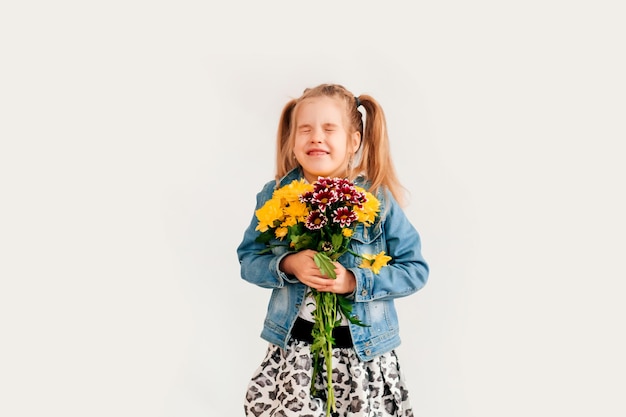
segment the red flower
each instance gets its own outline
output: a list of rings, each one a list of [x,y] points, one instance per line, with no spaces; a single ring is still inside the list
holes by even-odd
[[[338,207],[333,213],[332,219],[334,223],[339,223],[341,227],[348,227],[357,220],[357,216],[355,212],[350,209],[346,207]]]
[[[309,215],[306,220],[306,224],[305,225],[307,229],[312,230],[317,230],[323,228],[327,224],[328,220],[323,214],[323,213],[318,210],[313,210]]]
[[[324,211],[326,208],[339,200],[338,195],[336,191],[331,189],[326,189],[318,192],[314,192],[312,198],[313,196],[311,203],[318,206],[319,210]]]

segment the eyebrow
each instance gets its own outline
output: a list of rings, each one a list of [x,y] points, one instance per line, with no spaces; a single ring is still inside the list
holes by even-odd
[[[327,123],[323,123],[322,126],[325,127],[331,127],[338,128],[339,126],[338,124],[329,122]],[[311,128],[312,126],[312,125],[308,123],[304,123],[304,124],[299,125],[298,124],[297,129],[307,128]]]

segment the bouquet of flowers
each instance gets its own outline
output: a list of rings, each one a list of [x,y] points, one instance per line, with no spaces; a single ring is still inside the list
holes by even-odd
[[[296,180],[274,191],[271,199],[255,212],[258,222],[256,229],[261,232],[256,241],[268,245],[267,252],[276,245],[276,241],[285,241],[277,245],[287,246],[290,251],[309,249],[315,250],[314,260],[322,273],[331,279],[336,278],[333,262],[347,252],[363,259],[359,267],[372,269],[375,274],[392,259],[383,252],[376,254],[358,254],[348,248],[354,231],[360,222],[367,228],[373,224],[379,212],[380,203],[376,197],[362,188],[356,186],[349,180],[341,178],[320,177],[313,185],[303,180]],[[313,336],[311,348],[314,364],[314,371],[311,386],[312,393],[315,393],[315,376],[321,369],[321,359],[325,363],[328,394],[327,399],[327,416],[335,407],[334,390],[332,384],[332,363],[333,329],[341,323],[340,313],[353,324],[367,326],[351,315],[352,303],[342,295],[310,289],[315,302]]]

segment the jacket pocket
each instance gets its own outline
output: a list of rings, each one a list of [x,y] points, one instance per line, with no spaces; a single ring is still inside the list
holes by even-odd
[[[386,250],[386,248],[382,226],[382,222],[378,222],[369,227],[366,227],[362,224],[357,225],[352,237],[351,245],[351,249],[357,253],[363,255],[375,255]],[[360,263],[360,259],[355,259],[355,267]]]
[[[376,222],[373,226],[365,227],[363,223],[359,223],[356,228],[352,236],[352,240],[366,245],[371,244],[377,240],[381,238],[382,232],[382,222]]]

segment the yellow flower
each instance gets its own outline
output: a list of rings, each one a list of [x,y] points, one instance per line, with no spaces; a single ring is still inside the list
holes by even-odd
[[[286,221],[290,227],[298,222],[304,223],[309,213],[309,211],[306,204],[299,201],[293,201],[289,203],[289,206],[285,207],[284,212],[287,217]]]
[[[303,179],[299,180],[295,180],[288,184],[280,188],[274,192],[273,197],[283,199],[285,206],[292,203],[299,202],[299,197],[306,192],[313,190],[313,185],[308,183]]]
[[[282,220],[283,216],[283,211],[280,199],[272,198],[265,203],[262,207],[256,210],[255,214],[259,221],[256,227],[256,231],[266,232],[268,228],[273,227],[275,222],[278,220]]]
[[[343,236],[346,237],[351,237],[353,234],[353,230],[349,228],[343,228],[342,231]]]
[[[361,268],[370,269],[376,274],[379,273],[381,268],[387,265],[387,264],[392,258],[386,255],[384,251],[382,251],[376,255],[366,254],[362,255],[363,259],[362,263],[358,266]]]
[[[296,224],[297,224],[297,220],[295,217],[291,216],[286,216],[284,220],[280,225],[279,227],[286,228],[287,228]]]
[[[363,208],[360,209],[356,206],[354,212],[357,214],[357,221],[360,222],[365,223],[366,226],[373,224],[380,209],[380,203],[378,199],[372,194],[362,189],[358,189],[366,194],[367,201],[363,204]]]
[[[303,179],[301,180],[295,180],[288,184],[274,191],[271,199],[266,202],[262,207],[255,212],[258,222],[255,230],[264,232],[271,228],[275,227],[276,221],[280,222],[280,226],[284,228],[294,225],[298,222],[304,222],[308,214],[308,210],[305,204],[299,201],[300,195],[308,191],[313,190],[313,185],[308,183]],[[279,231],[274,234],[279,238]]]
[[[275,231],[275,235],[278,239],[282,239],[283,238],[287,235],[288,231],[289,230],[285,227],[277,227]]]

